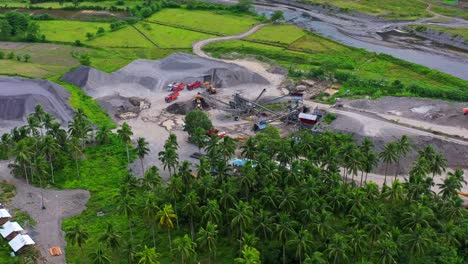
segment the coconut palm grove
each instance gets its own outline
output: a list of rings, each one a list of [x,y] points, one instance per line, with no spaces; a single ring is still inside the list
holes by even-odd
[[[28,124],[3,135],[1,141],[2,159],[11,158],[14,175],[38,186],[53,186],[57,188],[87,188],[92,193],[85,212],[62,222],[67,241],[67,263],[346,263],[466,263],[468,256],[468,215],[458,195],[463,183],[463,170],[450,171],[439,187],[440,192],[432,191],[434,177],[438,177],[446,167],[446,159],[430,145],[419,152],[406,180],[389,181],[400,172],[388,168],[398,163],[414,150],[410,140],[405,136],[388,144],[379,152],[375,152],[373,142],[368,139],[353,141],[352,136],[327,132],[316,135],[306,132],[299,132],[283,138],[276,128],[270,127],[242,142],[238,142],[228,136],[221,138],[198,132],[211,126],[200,110],[186,116],[187,130],[192,131],[191,140],[207,152],[197,165],[178,158],[178,138],[172,133],[166,140],[161,153],[149,153],[148,142],[143,138],[132,140],[132,128],[126,123],[113,130],[108,126],[94,126],[82,111],[77,111],[66,130],[38,105],[36,111],[29,116]],[[129,162],[143,160],[150,155],[157,155],[164,165],[160,168],[141,165],[145,175],[134,175],[127,168]],[[368,180],[368,175],[379,163],[384,165],[385,182],[382,188]],[[233,167],[229,161],[235,156],[242,156],[247,162],[243,166]],[[160,171],[168,171],[170,175],[167,181],[160,176]],[[194,116],[202,121],[194,122],[190,120]]]

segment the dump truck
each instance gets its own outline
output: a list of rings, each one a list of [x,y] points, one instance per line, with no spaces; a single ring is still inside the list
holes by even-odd
[[[172,101],[177,99],[177,97],[181,94],[178,92],[174,92],[165,97],[166,104],[167,103],[173,102]]]
[[[463,108],[463,113],[464,115],[468,115],[468,108]]]
[[[199,81],[194,82],[189,84],[187,84],[187,90],[191,91],[192,90],[200,87],[203,84]]]
[[[168,87],[168,91],[173,92],[178,92],[184,89],[186,85],[185,83],[182,83],[175,85],[169,88]]]

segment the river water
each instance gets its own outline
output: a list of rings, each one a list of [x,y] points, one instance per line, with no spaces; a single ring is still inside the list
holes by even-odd
[[[287,8],[280,6],[267,6],[255,5],[256,11],[260,14],[269,15],[276,10],[280,10],[284,12],[285,20],[323,36],[352,47],[361,48],[371,52],[384,53],[408,61],[419,64],[468,80],[468,55],[461,53],[452,52],[446,47],[440,47],[428,41],[414,41],[417,39],[408,37],[413,42],[405,42],[405,38],[400,38],[393,36],[389,38],[383,38],[376,34],[370,34],[365,30],[369,28],[367,26],[362,32],[358,25],[354,25],[348,21],[345,21],[346,26],[341,27],[335,23],[323,22],[324,14],[321,12],[319,17],[313,16],[316,14],[312,12],[307,16],[303,16],[304,10],[292,10],[293,8]],[[393,38],[396,41],[388,41]],[[379,25],[373,27],[378,29]]]

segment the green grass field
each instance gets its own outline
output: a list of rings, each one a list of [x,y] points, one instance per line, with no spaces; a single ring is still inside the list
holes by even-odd
[[[100,26],[107,31],[109,30],[109,23],[93,22],[70,21],[60,20],[54,20],[52,21],[38,21],[40,27],[41,33],[45,35],[47,41],[65,42],[72,43],[76,40],[84,41],[87,40],[86,35],[87,32],[95,34]]]
[[[187,10],[185,9],[163,9],[147,19],[149,21],[158,21],[206,31],[216,32],[221,34],[230,35],[240,33],[247,30],[252,26],[260,22],[255,17],[242,14],[237,14],[235,15],[231,13],[220,11]]]
[[[102,36],[96,38],[90,41],[86,41],[86,44],[97,47],[118,47],[123,48],[121,47],[128,48],[154,48],[154,45],[142,35],[135,29],[130,26],[111,32],[108,32]]]
[[[213,35],[206,34],[187,30],[171,27],[156,24],[148,23],[139,23],[134,25],[154,42],[163,48],[191,48],[192,43],[199,40],[214,37]]]
[[[268,41],[281,44],[289,45],[295,41],[307,34],[301,29],[292,25],[272,25],[264,27],[255,33],[247,37],[246,39],[251,40]]]
[[[64,45],[40,43],[24,43],[0,42],[0,50],[7,54],[14,51],[15,56],[18,55],[31,54],[31,61],[27,63],[14,60],[10,60],[6,59],[0,60],[0,74],[5,75],[17,75],[36,78],[41,78],[51,76],[57,74],[62,74],[67,72],[72,67],[78,66],[80,62],[72,56],[73,51],[81,53],[85,52],[89,52],[89,49]]]

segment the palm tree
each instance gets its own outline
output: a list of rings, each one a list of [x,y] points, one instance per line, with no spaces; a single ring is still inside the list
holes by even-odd
[[[206,228],[200,227],[200,229],[198,233],[197,242],[200,247],[207,248],[209,253],[208,258],[208,263],[210,264],[211,262],[211,255],[216,256],[216,242],[218,233],[217,226],[217,225],[210,222],[208,222],[206,226]]]
[[[386,238],[383,239],[378,241],[377,242],[377,247],[375,251],[374,250],[375,258],[376,259],[378,259],[378,263],[387,264],[393,264],[398,262],[395,258],[397,256],[398,248],[396,244],[393,240]]]
[[[192,263],[194,258],[196,255],[195,247],[196,249],[196,243],[192,241],[190,237],[187,234],[182,237],[180,237],[174,240],[174,245],[175,245],[174,249],[171,250],[174,254],[180,256],[180,263],[184,264],[188,263]]]
[[[334,264],[339,263],[347,263],[349,260],[347,253],[349,247],[347,242],[344,236],[339,234],[335,234],[332,239],[327,248],[325,252],[328,256],[329,262]]]
[[[414,229],[419,229],[424,228],[430,226],[430,224],[434,219],[435,217],[433,212],[430,208],[418,203],[416,205],[414,204],[410,206],[409,211],[403,213],[402,218],[402,223],[405,228],[416,230]]]
[[[427,249],[429,249],[432,242],[431,238],[428,235],[425,229],[415,228],[417,229],[411,230],[411,233],[406,234],[402,235],[402,238],[404,242],[405,247],[406,246],[410,253],[410,257],[411,259],[416,258],[416,259],[426,253]]]
[[[77,222],[73,227],[73,228],[67,230],[65,235],[67,239],[71,242],[72,245],[78,245],[81,251],[82,257],[83,255],[83,246],[88,238],[89,236],[87,232],[81,228],[81,227]]]
[[[15,159],[15,163],[19,165],[18,166],[22,167],[24,171],[24,175],[26,179],[27,184],[29,184],[28,174],[27,169],[30,163],[31,163],[32,153],[29,144],[25,141],[27,140],[20,140],[16,145],[15,150],[14,148]]]
[[[296,252],[295,254],[298,259],[299,257],[299,263],[303,264],[302,263],[303,256],[311,252],[313,245],[313,239],[311,233],[306,229],[301,228],[301,230],[293,235],[293,238],[287,242],[287,244],[295,247],[296,248]]]
[[[41,143],[41,149],[45,156],[46,156],[47,160],[50,165],[52,181],[52,183],[55,183],[54,174],[54,168],[53,164],[54,158],[59,152],[60,151],[60,147],[56,141],[52,136],[48,135],[46,135]]]
[[[396,181],[399,172],[400,166],[400,162],[401,158],[405,158],[411,151],[413,146],[407,135],[403,135],[396,141],[397,149],[397,166],[395,175],[395,179]]]
[[[158,264],[160,263],[158,259],[160,256],[160,254],[156,252],[155,248],[149,248],[145,245],[143,250],[137,253],[136,254],[136,255],[139,259],[138,264]]]
[[[457,169],[453,172],[449,172],[446,179],[444,179],[443,183],[438,185],[441,189],[440,193],[442,194],[442,198],[447,199],[452,199],[452,198],[457,196],[459,191],[463,188],[463,183],[467,184],[466,183],[463,176],[464,172],[460,169]]]
[[[170,248],[172,251],[171,231],[174,227],[173,220],[177,218],[177,215],[175,214],[171,204],[165,204],[163,208],[159,210],[156,216],[159,221],[159,226],[168,230],[168,239]]]
[[[108,125],[104,125],[100,127],[99,128],[96,134],[96,140],[98,144],[102,145],[109,144],[111,140],[110,135],[112,134],[111,130],[106,126]]]
[[[282,260],[283,264],[287,263],[286,262],[286,246],[287,242],[292,234],[294,233],[294,228],[297,224],[295,221],[290,219],[288,214],[284,212],[280,212],[278,216],[277,224],[276,222],[275,225],[275,229],[276,235],[282,246]]]
[[[193,241],[195,238],[195,231],[193,218],[199,214],[200,209],[199,204],[200,200],[199,197],[195,191],[190,191],[192,192],[189,192],[185,199],[183,209],[184,212],[189,215],[190,221],[191,235]]]
[[[126,146],[127,160],[129,164],[130,162],[130,158],[129,151],[128,147],[131,140],[131,135],[132,137],[133,133],[130,126],[125,122],[124,122],[121,127],[121,128],[117,130],[117,133],[119,137],[125,145]]]
[[[68,141],[68,146],[71,152],[73,158],[75,162],[76,170],[77,174],[77,178],[80,178],[80,171],[79,164],[78,160],[81,158],[82,154],[82,148],[78,139],[74,137],[73,136],[69,142]]]
[[[82,148],[84,148],[84,144],[89,137],[90,137],[90,133],[92,132],[92,128],[90,123],[86,118],[81,109],[74,114],[73,121],[69,121],[68,124],[68,131],[70,135],[71,136],[80,140],[81,149]]]
[[[271,235],[273,230],[273,220],[270,212],[263,209],[260,209],[255,215],[254,224],[256,233],[263,236],[263,239],[267,240]]]
[[[383,150],[379,155],[380,159],[385,163],[385,174],[384,185],[386,185],[388,166],[389,165],[396,162],[398,159],[398,145],[394,142],[390,142],[385,145]]]
[[[240,202],[236,204],[235,208],[231,208],[228,212],[232,215],[231,226],[232,229],[236,229],[238,228],[239,239],[242,240],[243,235],[246,229],[252,224],[253,216],[253,208],[247,203],[242,201],[238,201]]]
[[[243,247],[242,252],[242,257],[240,258],[236,258],[235,261],[236,263],[247,264],[260,264],[261,262],[260,258],[260,254],[258,250],[252,247],[246,245],[246,246]]]
[[[93,264],[107,264],[111,263],[111,261],[110,259],[105,253],[102,249],[102,246],[100,245],[99,244],[95,252],[91,253],[91,259]]]
[[[255,138],[253,137],[249,137],[241,148],[242,152],[241,153],[243,157],[253,160],[255,157],[258,151],[257,148],[257,143]]]
[[[116,195],[117,201],[117,208],[120,213],[121,214],[127,217],[127,220],[130,233],[130,237],[133,242],[133,234],[131,218],[134,213],[136,204],[134,201],[134,198],[131,193],[126,193],[124,194],[118,194]],[[129,190],[128,186],[127,188],[123,188]]]
[[[149,145],[149,144],[144,138],[140,137],[137,140],[137,144],[136,151],[141,163],[142,170],[142,174],[145,172],[144,167],[143,160],[146,155],[150,152]]]
[[[157,220],[156,215],[157,213],[160,209],[157,203],[159,197],[156,196],[155,193],[151,192],[147,195],[143,209],[143,218],[145,222],[151,226],[152,230],[152,232],[153,246],[156,247],[155,230],[157,224]]]
[[[159,156],[159,160],[163,163],[164,169],[168,169],[171,176],[174,169],[174,172],[178,163],[178,154],[175,148],[165,146],[164,150],[159,152],[158,154]]]
[[[120,241],[121,237],[119,233],[119,232],[116,231],[111,223],[107,223],[107,225],[106,232],[99,238],[99,242],[100,242],[105,244],[107,248],[109,248],[113,251],[113,255],[116,256],[116,252],[120,247]]]
[[[159,170],[156,166],[152,166],[145,172],[144,177],[140,179],[140,183],[144,190],[148,191],[149,192],[153,192],[155,191],[157,187],[161,185],[161,177],[159,174]]]
[[[226,163],[234,154],[236,149],[236,145],[234,140],[230,137],[228,136],[224,136],[219,145],[219,147],[220,153]]]
[[[202,222],[206,223],[211,222],[215,224],[221,223],[220,222],[222,213],[221,212],[219,208],[219,206],[216,200],[212,200],[208,199],[207,205],[201,207],[201,209],[203,213],[202,218]]]
[[[367,179],[368,173],[370,173],[377,165],[379,161],[378,155],[374,152],[373,151],[369,151],[364,153],[363,161],[361,165],[362,165],[362,171],[365,172],[365,181],[363,182],[367,183]],[[361,184],[360,184],[362,187],[362,174],[361,177]]]
[[[178,174],[180,177],[185,187],[185,191],[188,192],[191,188],[192,184],[194,180],[194,176],[192,174],[192,170],[190,169],[191,163],[188,161],[184,160],[180,165],[178,170]]]
[[[447,161],[443,154],[439,153],[441,152],[436,152],[433,156],[431,161],[429,163],[429,170],[432,174],[432,178],[434,178],[436,174],[439,175],[446,171],[447,163]]]

